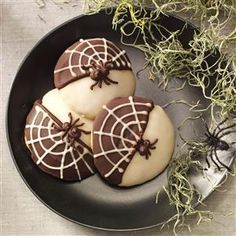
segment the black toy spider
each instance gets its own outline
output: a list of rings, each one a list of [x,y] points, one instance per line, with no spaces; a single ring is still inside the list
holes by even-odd
[[[100,60],[98,63],[92,62],[91,65],[85,66],[86,65],[82,66],[83,71],[84,70],[89,70],[89,76],[92,77],[90,78],[96,82],[92,85],[91,85],[90,89],[93,90],[93,89],[97,84],[100,89],[102,86],[103,81],[106,85],[114,84],[118,84],[118,82],[113,80],[112,80],[108,77],[110,69],[112,69],[113,66],[111,60],[108,60],[108,61],[104,63],[104,62]]]
[[[231,171],[230,168],[221,161],[217,153],[217,150],[225,151],[229,150],[230,146],[236,142],[233,142],[230,144],[223,140],[222,138],[227,135],[236,132],[236,130],[232,130],[236,125],[236,123],[230,125],[225,127],[221,127],[228,119],[227,117],[226,119],[219,123],[218,124],[215,129],[211,132],[210,131],[208,126],[205,121],[206,132],[205,134],[206,138],[203,142],[203,146],[209,148],[208,152],[207,150],[207,154],[209,153],[209,156],[212,161],[218,169],[220,171],[222,167],[226,168],[229,171]],[[208,155],[207,155],[206,156],[206,161],[208,168],[210,168],[210,164],[208,159]],[[214,160],[213,155],[214,155],[216,160]]]
[[[139,153],[141,156],[145,156],[146,160],[150,158],[149,157],[151,154],[151,150],[157,149],[156,148],[155,144],[158,142],[158,139],[157,139],[153,142],[152,143],[148,140],[144,140],[141,138],[137,143],[135,147],[135,148]]]
[[[79,141],[78,140],[81,136],[82,133],[86,134],[90,134],[90,132],[79,128],[80,127],[84,125],[84,123],[83,123],[76,125],[76,123],[81,119],[79,118],[77,119],[73,122],[72,114],[70,113],[69,112],[68,116],[70,120],[67,122],[63,123],[61,127],[54,124],[54,129],[55,127],[56,131],[63,131],[62,138],[63,140],[67,135],[67,141],[74,147],[75,147],[74,145],[75,141]]]

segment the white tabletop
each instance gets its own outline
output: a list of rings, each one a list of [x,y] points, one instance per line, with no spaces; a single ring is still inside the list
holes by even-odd
[[[1,200],[0,210],[1,218],[0,224],[1,228],[0,235],[96,235],[100,236],[107,235],[172,235],[172,231],[167,229],[160,232],[158,228],[155,228],[143,231],[126,233],[114,233],[95,230],[83,227],[68,221],[54,213],[42,204],[30,191],[24,183],[13,164],[6,140],[5,131],[5,117],[6,105],[11,85],[17,69],[25,55],[34,45],[39,39],[56,26],[82,13],[82,1],[76,1],[78,6],[64,6],[63,9],[49,1],[46,7],[39,9],[34,0],[0,0],[1,4],[0,28],[1,34],[1,57],[0,61],[1,69],[1,98],[0,102],[1,116],[1,124],[0,141],[1,145],[0,166],[1,180],[0,178],[1,190],[0,194]],[[192,225],[192,235],[236,235],[236,178],[230,177],[221,189],[224,192],[216,191],[205,201],[207,208],[214,212],[214,217],[211,223],[202,223],[200,226]],[[189,235],[189,231],[185,230],[179,235]]]

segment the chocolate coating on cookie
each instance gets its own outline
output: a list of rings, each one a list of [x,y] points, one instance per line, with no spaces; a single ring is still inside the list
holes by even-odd
[[[90,88],[91,90],[96,86],[101,88],[104,84],[108,85],[113,84],[117,84],[117,82],[113,80],[109,77],[109,70],[131,70],[131,65],[125,51],[120,49],[113,43],[103,38],[92,38],[94,39],[81,40],[75,43],[71,46],[62,54],[57,63],[55,68],[54,75],[54,82],[56,87],[60,89],[64,87],[68,84],[76,80],[81,79],[85,77],[90,76],[94,83]]]
[[[143,134],[147,125],[149,117],[149,114],[152,110],[154,106],[152,101],[148,99],[139,97],[128,97],[124,97],[116,98],[109,102],[107,105],[103,106],[103,110],[100,112],[95,120],[93,128],[93,141],[94,163],[100,174],[110,183],[116,185],[120,184],[122,180],[122,177],[127,167],[131,161],[135,153],[139,152],[142,158],[148,158],[151,153],[151,148],[156,148],[155,147],[155,143],[159,141],[157,139],[153,144],[148,140],[143,140]],[[149,144],[150,148],[147,148]]]
[[[68,115],[68,122],[63,123],[41,104],[41,101],[36,101],[26,120],[25,133],[25,140],[27,146],[31,152],[31,157],[41,170],[51,175],[64,180],[73,181],[81,180],[90,176],[96,172],[95,170],[91,148],[84,143],[80,138],[81,134],[88,134],[90,132],[83,129],[83,123],[80,123],[78,118],[74,121],[70,112]]]

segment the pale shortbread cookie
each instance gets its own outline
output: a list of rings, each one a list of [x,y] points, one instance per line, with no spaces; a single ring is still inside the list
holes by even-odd
[[[57,62],[54,72],[54,79],[55,87],[59,89],[64,102],[67,104],[70,109],[79,114],[83,115],[87,118],[94,119],[97,114],[101,109],[103,104],[107,103],[112,99],[116,97],[133,95],[135,90],[136,81],[132,70],[130,61],[125,51],[117,47],[114,43],[103,38],[91,38],[93,39],[80,40],[66,49]]]
[[[93,160],[93,155],[90,145],[90,141],[92,122],[82,117],[70,110],[66,104],[63,101],[57,89],[54,89],[45,94],[42,100],[37,100],[33,106],[27,117],[24,133],[25,133],[25,142],[31,153],[31,158],[41,170],[59,179],[69,181],[80,181],[94,174],[96,171]]]

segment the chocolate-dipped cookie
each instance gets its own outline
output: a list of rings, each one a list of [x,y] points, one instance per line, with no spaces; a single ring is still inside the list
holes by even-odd
[[[25,142],[31,153],[31,157],[41,170],[51,175],[64,180],[71,181],[79,181],[92,175],[96,172],[93,161],[92,151],[90,147],[91,121],[90,121],[79,116],[69,109],[62,101],[57,89],[54,89],[46,94],[41,101],[41,100],[36,101],[32,109],[27,117],[25,129]]]
[[[77,113],[81,114],[90,119],[94,119],[96,115],[101,109],[103,104],[105,104],[115,97],[133,95],[135,88],[135,84],[136,84],[134,75],[132,71],[131,64],[125,51],[119,48],[111,42],[103,38],[91,38],[93,39],[81,40],[73,44],[62,54],[57,63],[54,72],[54,81],[56,88],[58,88],[63,99],[71,109]]]
[[[162,172],[168,164],[171,158],[174,149],[175,137],[173,126],[170,120],[162,108],[154,105],[152,101],[148,99],[139,97],[131,97],[122,97],[111,100],[108,104],[104,106],[95,119],[93,127],[92,143],[92,147],[94,155],[94,162],[97,169],[101,176],[112,185],[127,186],[131,186],[143,183],[153,178]]]

